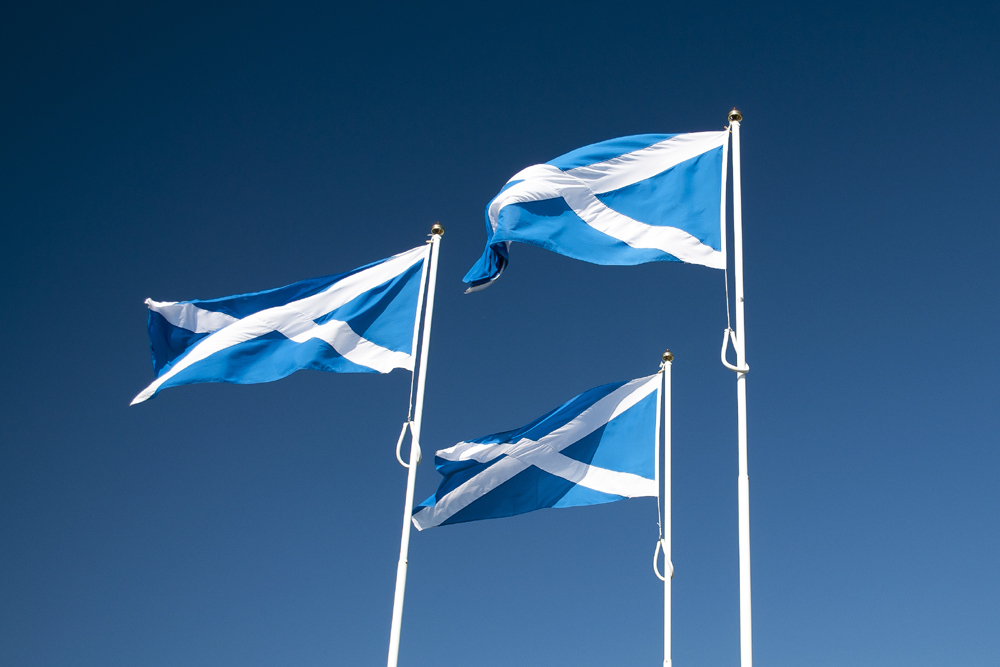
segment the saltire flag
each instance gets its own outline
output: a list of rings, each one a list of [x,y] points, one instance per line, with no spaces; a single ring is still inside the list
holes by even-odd
[[[248,384],[275,381],[301,369],[341,372],[388,372],[397,367],[413,371],[414,355],[412,349],[419,297],[430,246],[425,245],[345,273],[302,281],[271,290],[208,300],[158,302],[147,298],[149,334],[156,380],[132,400],[132,404],[143,402],[167,387],[204,382]]]
[[[658,488],[655,464],[658,395],[662,374],[624,382],[607,384],[582,393],[551,412],[521,428],[461,443],[435,453],[435,466],[444,477],[437,492],[414,509],[412,520],[418,529],[477,520],[510,516],[550,507],[568,507],[605,503],[633,497],[657,496]]]
[[[633,135],[582,147],[544,164],[531,166],[514,175],[486,208],[487,245],[483,255],[464,278],[471,292],[487,286],[499,277],[507,265],[511,242],[529,243],[569,257],[601,265],[633,265],[655,261],[678,261],[724,269],[726,264],[724,245],[724,189],[728,130],[714,132]]]

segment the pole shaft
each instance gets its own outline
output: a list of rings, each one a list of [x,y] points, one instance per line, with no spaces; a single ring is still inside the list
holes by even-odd
[[[416,472],[420,457],[419,443],[421,430],[427,362],[428,358],[440,239],[440,235],[432,235],[429,259],[427,292],[422,339],[419,352],[419,373],[417,379],[414,412],[411,428],[411,443],[407,476],[406,496],[403,515],[400,555],[398,563],[391,626],[389,649],[387,667],[396,667],[398,662],[402,617],[408,562],[408,550],[411,527],[411,516],[414,497]]]
[[[671,373],[672,361],[666,360],[663,365],[664,380],[663,403],[664,434],[663,479],[664,517],[663,522],[664,588],[664,667],[671,667],[671,651],[672,593],[671,588],[673,567],[672,562],[672,530],[671,483],[672,469],[671,465],[672,453],[671,428]]]
[[[746,372],[739,372],[737,378],[739,471],[738,478],[739,552],[740,586],[740,629],[741,667],[752,667],[752,643],[749,496],[746,406]],[[746,353],[743,264],[740,152],[740,121],[734,119],[731,123],[733,148],[734,245],[734,255],[736,311],[737,367],[746,368]]]

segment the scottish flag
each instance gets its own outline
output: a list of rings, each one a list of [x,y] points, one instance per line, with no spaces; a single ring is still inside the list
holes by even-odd
[[[148,325],[156,380],[131,402],[141,403],[166,387],[203,382],[221,382],[247,384],[275,381],[303,368],[339,372],[388,372],[395,368],[413,369],[412,345],[424,270],[430,248],[428,244],[346,273],[308,280],[266,291],[208,300],[158,302],[147,299],[149,311]]]
[[[568,507],[605,503],[633,497],[656,496],[655,454],[658,389],[663,379],[661,374],[626,382],[611,383],[588,391],[522,428],[460,443],[436,453],[435,465],[444,478],[437,492],[414,509],[413,521],[417,529],[520,514],[547,507]]]
[[[529,243],[563,255],[601,265],[632,265],[655,261],[678,261],[724,269],[723,225],[724,187],[728,130],[670,135],[658,134],[636,135],[601,142],[575,150],[545,164],[531,166],[514,175],[486,208],[487,244],[483,255],[463,279],[473,292],[491,284],[507,266],[511,242]]]

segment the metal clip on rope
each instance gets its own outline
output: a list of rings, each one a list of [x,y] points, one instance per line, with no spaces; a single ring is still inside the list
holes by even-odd
[[[411,435],[412,436],[412,421],[408,421],[403,424],[396,446],[395,453],[397,460],[401,466],[408,469],[411,466],[401,458],[401,447],[407,430],[410,429]],[[416,447],[417,459],[418,464],[423,456],[418,443],[414,439],[411,439],[411,447]]]
[[[665,582],[666,580],[664,575],[660,573],[658,566],[658,558],[663,546],[663,539],[657,540],[656,548],[654,552],[653,563],[653,567],[654,573],[660,580]],[[669,565],[670,573],[670,577],[672,580],[674,573],[674,568],[671,561],[665,564]]]
[[[724,335],[721,352],[721,362],[728,369],[738,373],[748,373],[750,369],[748,364],[742,367],[735,366],[729,363],[726,358],[726,354],[730,340],[731,340],[735,351],[739,347],[736,338],[735,333],[731,328],[727,327],[724,331]]]

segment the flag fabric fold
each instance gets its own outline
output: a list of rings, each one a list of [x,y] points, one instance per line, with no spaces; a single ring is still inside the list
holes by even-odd
[[[649,377],[604,385],[578,395],[555,410],[521,428],[461,443],[435,453],[435,466],[444,477],[437,492],[414,509],[412,520],[419,530],[436,526],[515,515],[549,507],[567,507],[607,503],[627,498],[657,495],[655,462],[656,408],[662,375],[658,374]]]
[[[722,211],[728,130],[669,135],[659,134],[635,135],[606,141],[580,148],[544,164],[531,166],[514,175],[486,208],[487,243],[484,254],[463,279],[473,292],[494,282],[507,266],[511,242],[529,243],[572,258],[603,265],[632,265],[655,261],[678,261],[725,269],[725,258]]]
[[[276,289],[209,300],[158,302],[147,298],[148,324],[156,380],[132,400],[132,405],[147,400],[166,387],[205,382],[248,384],[275,381],[301,369],[341,372],[388,372],[397,367],[413,371],[413,341],[420,289],[430,246],[425,245],[346,273],[301,281]]]

